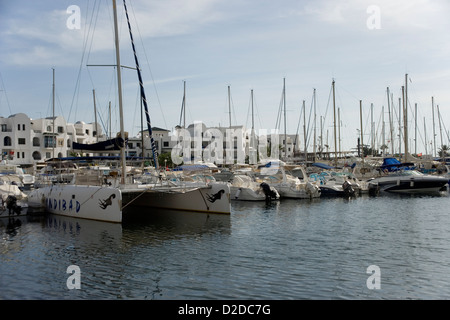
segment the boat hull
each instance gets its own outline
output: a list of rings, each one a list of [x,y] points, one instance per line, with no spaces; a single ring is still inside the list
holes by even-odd
[[[49,186],[33,190],[28,196],[28,206],[31,208],[41,208],[50,213],[65,216],[118,223],[122,222],[122,195],[120,189],[109,187],[86,185],[72,185],[57,185]]]
[[[254,201],[264,201],[266,198],[265,194],[261,191],[257,190],[256,192],[255,190],[248,188],[230,186],[231,195],[231,199],[233,200]]]
[[[435,194],[441,191],[445,190],[446,186],[448,182],[445,178],[441,177],[429,176],[424,176],[422,177],[407,178],[399,177],[382,177],[373,179],[369,183],[369,192],[373,193],[376,192],[402,193],[405,194]]]
[[[215,183],[207,186],[200,186],[196,187],[192,186],[186,187],[169,187],[165,188],[161,187],[156,188],[144,185],[136,189],[122,190],[124,207],[129,206],[143,207],[186,211],[210,213],[227,214],[231,214],[230,188],[227,184],[219,183]]]

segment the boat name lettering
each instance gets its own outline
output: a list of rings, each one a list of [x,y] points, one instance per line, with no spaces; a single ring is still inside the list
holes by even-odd
[[[63,211],[70,211],[68,212],[74,211],[77,213],[80,211],[81,205],[79,201],[72,199],[68,201],[65,200],[67,199],[62,199],[48,198],[47,201],[47,207],[50,209],[58,210]]]

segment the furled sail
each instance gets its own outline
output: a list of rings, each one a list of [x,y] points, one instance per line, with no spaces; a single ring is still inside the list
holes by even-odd
[[[124,146],[124,141],[121,137],[118,137],[104,141],[99,142],[90,144],[86,144],[74,142],[72,144],[72,148],[75,150],[93,151],[98,152],[109,152],[120,151],[120,148]]]

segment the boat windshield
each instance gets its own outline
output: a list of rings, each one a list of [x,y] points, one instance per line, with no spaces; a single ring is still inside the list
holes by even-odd
[[[400,175],[405,176],[420,176],[424,175],[420,172],[416,170],[403,170],[397,173]]]

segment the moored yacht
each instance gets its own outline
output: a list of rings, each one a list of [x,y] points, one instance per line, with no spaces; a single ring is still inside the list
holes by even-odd
[[[447,189],[448,183],[448,179],[443,176],[437,175],[424,174],[415,169],[414,163],[402,163],[394,158],[385,158],[382,165],[379,167],[380,176],[368,180],[369,194],[377,194],[381,192],[401,193],[410,194],[436,194]]]

